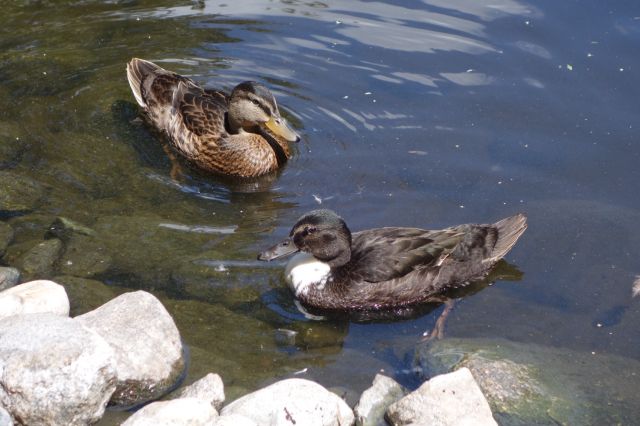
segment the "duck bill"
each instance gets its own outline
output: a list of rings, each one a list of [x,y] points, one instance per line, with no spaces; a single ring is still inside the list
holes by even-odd
[[[290,238],[289,238],[264,251],[258,255],[258,260],[266,261],[270,261],[279,258],[284,257],[299,251],[299,250]]]
[[[290,142],[298,142],[300,139],[299,135],[293,130],[283,118],[278,116],[279,117],[271,117],[265,124],[269,131],[277,136],[286,140]]]

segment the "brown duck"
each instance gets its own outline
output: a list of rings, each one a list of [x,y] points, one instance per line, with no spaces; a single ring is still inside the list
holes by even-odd
[[[288,238],[260,254],[258,260],[271,260],[297,252],[302,252],[293,257],[285,269],[285,278],[295,295],[304,305],[325,310],[367,310],[390,309],[431,301],[442,301],[442,293],[449,289],[465,286],[471,281],[483,278],[502,257],[511,249],[527,227],[525,215],[520,214],[486,225],[465,224],[440,230],[427,230],[415,228],[386,227],[351,233],[344,220],[331,210],[316,210],[303,215],[293,227]]]
[[[275,98],[266,87],[256,82],[248,81],[238,84],[229,95],[217,90],[203,89],[190,79],[164,69],[149,61],[135,58],[127,64],[127,77],[136,100],[145,111],[151,123],[156,127],[167,134],[173,147],[184,157],[196,166],[206,171],[242,177],[254,177],[274,171],[283,165],[291,155],[288,143],[298,141],[299,137],[280,115]]]

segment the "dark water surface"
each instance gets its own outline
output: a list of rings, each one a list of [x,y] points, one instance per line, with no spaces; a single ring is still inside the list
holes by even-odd
[[[490,222],[521,211],[528,213],[530,228],[506,259],[523,274],[477,287],[452,311],[446,334],[458,337],[496,337],[640,359],[640,302],[631,300],[631,283],[640,270],[640,148],[638,144],[640,124],[640,4],[635,1],[518,1],[432,0],[385,3],[370,1],[120,1],[8,1],[0,17],[0,168],[39,181],[46,193],[34,212],[4,219],[16,229],[15,247],[40,239],[53,219],[62,215],[95,230],[100,247],[110,254],[110,268],[95,274],[61,265],[55,275],[91,277],[119,290],[145,288],[162,297],[191,349],[190,381],[212,371],[222,374],[230,398],[296,372],[330,386],[342,386],[354,395],[364,390],[380,369],[410,387],[416,384],[408,355],[424,331],[432,327],[442,306],[427,307],[417,318],[388,322],[312,321],[300,314],[283,282],[282,264],[255,263],[256,253],[285,236],[299,215],[319,206],[338,210],[353,230],[389,225],[435,228],[466,222]],[[303,139],[283,172],[245,186],[188,170],[180,182],[170,179],[170,164],[157,137],[141,124],[125,75],[125,63],[133,56],[149,59],[209,86],[228,88],[250,78],[268,84]]]

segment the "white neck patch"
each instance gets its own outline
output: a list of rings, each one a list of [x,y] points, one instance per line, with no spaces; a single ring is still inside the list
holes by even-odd
[[[298,253],[288,263],[285,270],[285,278],[289,286],[296,296],[306,295],[312,287],[318,290],[323,290],[330,276],[330,266],[307,253]]]

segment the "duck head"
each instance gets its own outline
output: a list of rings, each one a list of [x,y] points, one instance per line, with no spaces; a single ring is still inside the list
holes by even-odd
[[[264,132],[269,133],[280,139],[290,142],[298,142],[300,139],[299,135],[289,126],[285,119],[281,117],[275,98],[272,94],[266,87],[259,83],[250,81],[246,81],[236,86],[232,91],[229,102],[229,110],[228,115],[230,130],[234,133],[238,133],[242,131],[253,133],[261,133],[264,137]]]
[[[349,262],[351,255],[351,233],[343,219],[331,210],[322,209],[309,212],[302,216],[293,227],[288,238],[259,254],[257,259],[268,261],[289,255],[300,251],[308,253],[332,267],[342,266]]]

